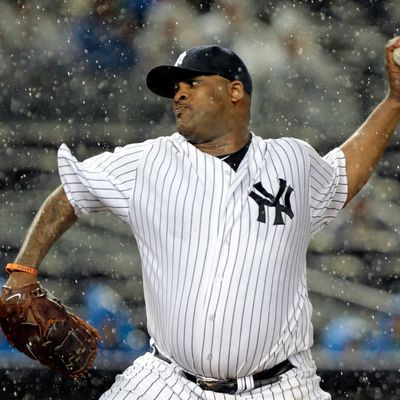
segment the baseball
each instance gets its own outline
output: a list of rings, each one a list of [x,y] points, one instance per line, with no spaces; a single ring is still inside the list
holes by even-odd
[[[396,48],[395,50],[394,48],[393,55],[393,59],[396,64],[400,67],[400,48]]]

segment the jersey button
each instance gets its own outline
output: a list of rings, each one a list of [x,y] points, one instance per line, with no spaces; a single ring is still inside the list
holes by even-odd
[[[212,354],[208,354],[207,359],[211,361],[213,357],[213,355]]]
[[[215,314],[211,314],[213,315],[210,315],[210,320],[213,321],[215,320]]]
[[[230,175],[230,171],[225,171],[225,175],[228,176]]]

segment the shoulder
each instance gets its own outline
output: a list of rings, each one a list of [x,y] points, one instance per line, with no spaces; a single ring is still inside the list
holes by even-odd
[[[255,145],[262,146],[265,148],[266,153],[273,154],[286,154],[290,157],[292,155],[301,155],[307,158],[313,154],[317,154],[316,150],[309,144],[303,140],[291,137],[286,137],[271,139],[265,139],[255,136],[254,139]]]
[[[101,166],[107,168],[114,166],[116,164],[124,164],[133,163],[137,164],[142,158],[146,154],[153,148],[167,139],[166,137],[158,137],[160,138],[150,139],[142,142],[127,144],[122,146],[118,146],[113,149],[98,154],[85,159],[81,162],[73,155],[73,151],[64,143],[58,148],[58,159],[61,163],[65,162],[79,164],[83,167],[83,166],[92,168]]]
[[[162,136],[139,143],[133,143],[114,149],[113,158],[125,159],[123,162],[134,162],[138,165],[144,166],[148,163],[153,163],[157,159],[164,159],[167,154],[171,155],[175,153],[174,149],[178,148],[180,145],[180,138],[174,134],[170,136]]]
[[[142,142],[134,143],[127,144],[123,146],[119,146],[114,149],[114,152],[117,153],[121,154],[125,153],[125,154],[142,152],[152,148],[152,147],[156,146],[163,141],[167,137],[157,137],[159,138],[149,139]]]
[[[127,144],[122,146],[116,146],[113,150],[102,153],[104,154],[108,154],[118,158],[123,157],[129,157],[131,156],[135,158],[140,158],[142,154],[146,153],[155,147],[168,143],[170,137],[158,137],[156,138],[148,139],[142,142],[132,143]]]
[[[115,151],[127,151],[127,152],[139,150],[146,150],[161,146],[168,146],[185,141],[183,137],[177,133],[175,133],[169,136],[161,136],[156,138],[148,139],[142,142],[137,143],[133,143],[125,145],[126,146],[116,148]]]
[[[252,141],[257,144],[263,144],[271,146],[293,146],[301,148],[304,147],[310,147],[312,146],[303,140],[297,138],[291,137],[269,138],[265,138],[252,133]]]
[[[291,137],[281,137],[283,138],[273,139],[267,139],[268,144],[275,147],[279,147],[291,149],[295,150],[308,151],[313,150],[312,146],[303,140]]]

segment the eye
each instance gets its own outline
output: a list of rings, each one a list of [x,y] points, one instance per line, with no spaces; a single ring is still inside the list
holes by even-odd
[[[181,86],[182,85],[192,88],[198,86],[201,82],[201,80],[197,79],[190,79],[180,82],[178,82],[174,83],[174,93],[176,94],[179,90]]]
[[[192,79],[194,80],[190,80],[189,83],[191,87],[198,86],[200,84],[200,80]]]

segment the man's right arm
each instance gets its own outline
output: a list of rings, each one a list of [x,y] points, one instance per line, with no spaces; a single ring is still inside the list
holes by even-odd
[[[74,210],[67,197],[62,186],[60,186],[51,193],[40,208],[31,225],[15,261],[15,263],[23,264],[31,267],[37,269],[45,256],[54,243],[72,226],[77,219]],[[33,283],[37,280],[35,276],[30,273],[15,271],[11,273],[6,285],[13,287]]]

